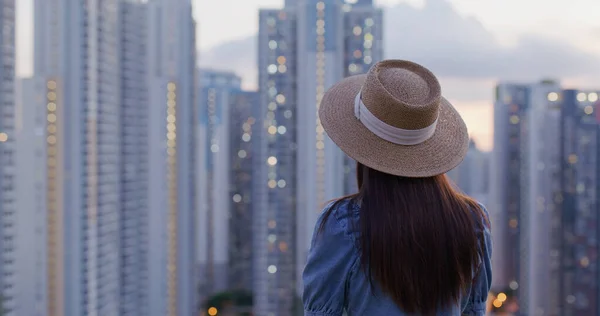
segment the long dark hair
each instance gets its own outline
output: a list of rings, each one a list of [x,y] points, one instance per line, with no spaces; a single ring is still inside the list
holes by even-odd
[[[361,265],[369,280],[372,288],[376,284],[405,312],[432,316],[440,307],[445,308],[457,303],[468,288],[474,282],[473,277],[479,268],[484,245],[483,232],[483,225],[489,226],[488,220],[477,202],[456,190],[445,175],[423,178],[409,178],[391,175],[370,168],[358,163],[357,170],[358,193],[338,200],[327,212],[322,223],[321,232],[328,217],[340,202],[349,199],[360,204],[360,219],[357,225],[361,236],[358,241],[361,257]]]

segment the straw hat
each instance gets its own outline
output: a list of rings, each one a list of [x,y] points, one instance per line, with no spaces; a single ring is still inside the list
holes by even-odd
[[[398,60],[386,60],[374,65],[367,74],[349,77],[341,81],[328,90],[324,96],[319,111],[319,117],[324,128],[328,135],[347,155],[366,166],[390,174],[407,177],[428,177],[446,173],[457,166],[464,158],[468,149],[469,139],[466,125],[458,113],[450,103],[441,96],[441,87],[435,76],[427,69],[413,62]]]

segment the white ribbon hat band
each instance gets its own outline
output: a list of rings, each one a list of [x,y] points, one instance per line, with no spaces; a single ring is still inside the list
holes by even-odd
[[[360,92],[356,95],[354,111],[356,118],[368,129],[380,138],[398,145],[416,145],[424,142],[433,136],[435,132],[438,120],[437,118],[431,125],[424,128],[416,130],[401,129],[387,124],[379,119],[371,113],[362,101]]]

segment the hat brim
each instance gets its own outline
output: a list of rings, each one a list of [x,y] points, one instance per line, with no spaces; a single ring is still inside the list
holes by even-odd
[[[319,111],[320,121],[327,134],[336,145],[351,158],[368,167],[390,174],[407,177],[429,177],[446,173],[460,164],[466,155],[469,145],[469,137],[466,125],[456,109],[443,97],[440,105],[438,121],[435,132],[431,138],[420,144],[407,146],[395,144],[379,137],[366,128],[354,115],[354,101],[366,78],[366,74],[345,78],[326,92],[322,100]]]

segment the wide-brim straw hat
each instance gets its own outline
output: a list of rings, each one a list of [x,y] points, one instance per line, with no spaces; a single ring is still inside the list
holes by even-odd
[[[456,167],[464,158],[468,150],[469,138],[466,125],[460,115],[450,103],[442,97],[440,84],[434,74],[424,67],[412,62],[400,60],[387,60],[375,64],[367,74],[349,77],[336,84],[325,93],[319,111],[320,120],[328,136],[350,157],[364,165],[385,173],[407,177],[429,177],[446,173]]]

